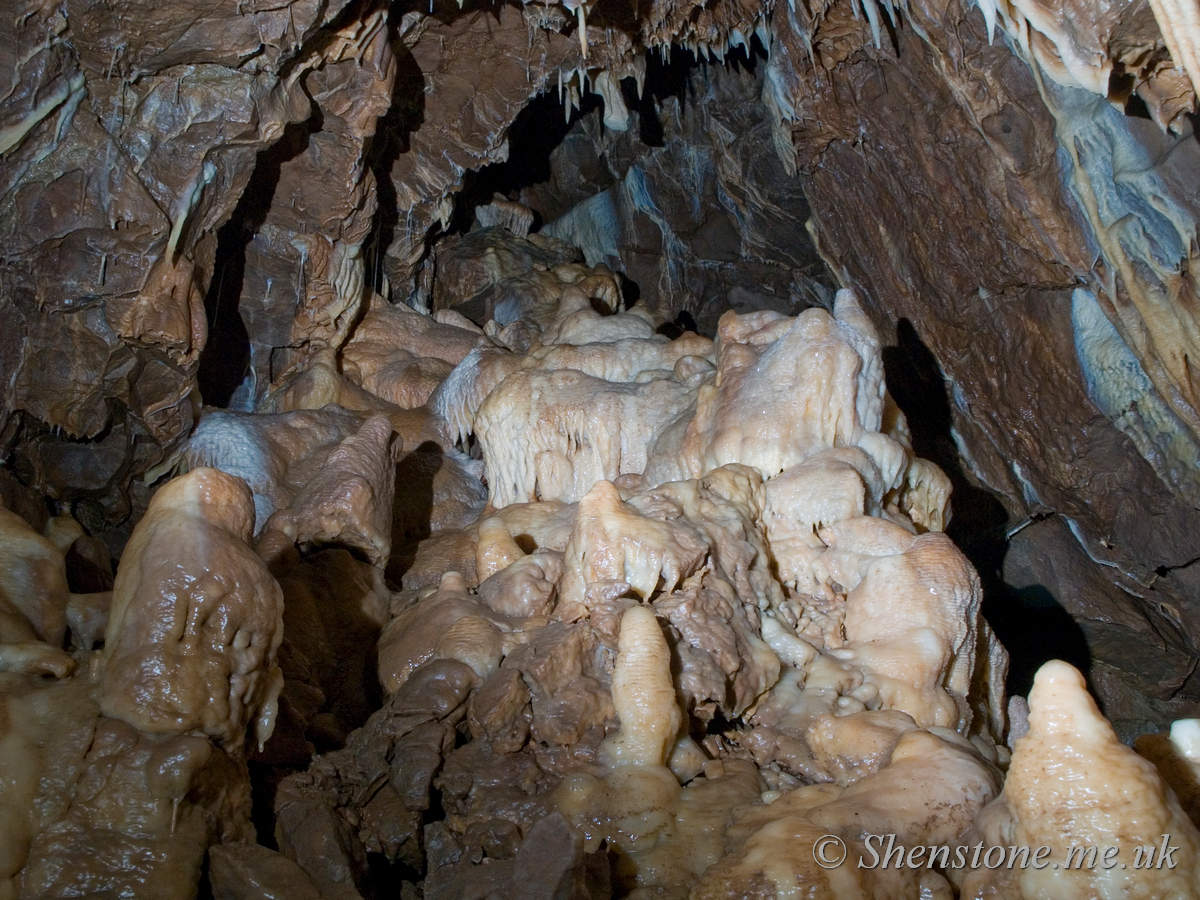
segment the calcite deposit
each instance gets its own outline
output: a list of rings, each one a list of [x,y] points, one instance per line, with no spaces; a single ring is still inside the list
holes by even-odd
[[[137,900],[600,900],[604,898],[1200,898],[1200,273],[1199,8],[1195,0],[679,0],[480,3],[13,0],[0,8],[0,900],[116,897]]]
[[[579,305],[580,284],[602,273],[558,281],[561,305],[521,319],[530,348],[505,346],[486,328],[376,306],[342,352],[281,373],[256,413],[205,409],[174,474],[161,484],[121,554],[110,602],[75,600],[65,557],[87,534],[71,517],[47,520],[44,537],[15,512],[7,515],[5,749],[13,774],[4,784],[7,897],[67,897],[100,890],[131,897],[369,898],[398,884],[402,896],[674,897],[821,896],[835,897],[1068,896],[1194,896],[1200,837],[1180,802],[1195,806],[1195,720],[1144,741],[1145,759],[1119,742],[1068,663],[1047,663],[1027,699],[1005,697],[1006,652],[983,617],[981,580],[942,528],[951,518],[950,483],[938,467],[916,456],[909,427],[884,385],[881,343],[854,291],[838,292],[830,311],[725,313],[714,338],[656,335],[646,311]],[[1031,871],[865,864],[887,839],[908,846],[1036,844],[1064,856],[1074,841],[1144,850],[1165,833],[1180,865],[1155,874]],[[443,373],[427,397],[478,396],[481,377],[495,382],[456,424],[458,450],[432,398],[408,408],[443,429],[443,442],[413,442],[403,419],[364,403],[281,410],[274,398],[320,367],[400,413],[401,406],[369,392],[370,361],[414,358],[446,364],[407,371],[417,384]],[[96,607],[108,618],[100,650],[87,618],[70,610]],[[848,856],[842,868],[825,865],[830,845]]]

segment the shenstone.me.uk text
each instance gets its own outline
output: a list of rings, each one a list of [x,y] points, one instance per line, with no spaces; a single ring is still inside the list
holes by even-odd
[[[1046,869],[1173,869],[1176,865],[1174,854],[1180,849],[1173,845],[1169,834],[1161,835],[1158,844],[1126,847],[1072,844],[1062,858],[1054,859],[1051,846],[987,846],[982,842],[972,845],[933,845],[905,846],[897,842],[896,834],[866,836],[863,842],[865,851],[857,861],[857,868],[962,869]],[[826,835],[814,843],[813,858],[822,868],[835,868],[843,864],[849,855],[847,844],[836,835]]]

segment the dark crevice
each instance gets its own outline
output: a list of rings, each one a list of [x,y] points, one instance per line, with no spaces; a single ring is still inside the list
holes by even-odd
[[[251,797],[251,820],[256,831],[258,843],[273,850],[279,850],[275,835],[276,818],[274,808],[278,782],[291,772],[283,768],[251,760],[248,764],[250,773]]]
[[[455,212],[447,233],[465,233],[472,225],[476,208],[491,202],[496,193],[510,199],[517,199],[520,189],[549,180],[551,176],[551,155],[562,142],[577,120],[603,106],[598,95],[589,94],[581,99],[581,108],[574,111],[568,122],[556,88],[534,98],[517,116],[508,132],[509,152],[507,161],[488,165],[465,175],[462,189],[456,198]]]
[[[364,151],[367,164],[374,176],[378,201],[374,220],[363,250],[368,286],[377,293],[383,293],[383,281],[387,270],[386,253],[394,239],[400,216],[397,191],[392,181],[391,171],[398,158],[411,150],[411,135],[424,123],[425,107],[424,75],[410,51],[399,38],[401,11],[407,9],[408,4],[394,4],[389,15],[390,43],[396,59],[396,70],[391,103],[387,113],[376,122],[375,134]]]
[[[1130,100],[1136,86],[1136,77],[1127,71],[1123,64],[1115,63],[1110,73],[1107,88],[1107,96],[1110,102],[1120,105],[1125,105]]]
[[[617,272],[616,275],[626,309],[632,308],[642,296],[641,288],[639,284],[621,272]]]
[[[1163,565],[1156,568],[1156,574],[1160,577],[1167,577],[1172,573],[1178,570],[1186,569],[1200,562],[1200,557],[1196,557],[1178,565],[1170,566]]]
[[[687,332],[700,333],[699,327],[693,315],[686,310],[682,310],[672,322],[665,323],[657,329],[657,333],[673,340]]]
[[[278,141],[258,153],[254,170],[244,191],[228,221],[219,230],[213,277],[204,301],[208,327],[208,340],[200,358],[197,379],[201,396],[206,404],[226,408],[250,368],[250,337],[239,311],[245,270],[246,248],[266,219],[278,185],[283,164],[305,152],[311,135],[320,131],[322,118],[316,104],[312,102],[312,115],[305,121],[288,125]]]
[[[951,431],[953,422],[947,383],[932,351],[922,342],[912,322],[904,318],[897,324],[897,345],[883,349],[887,388],[909,422],[915,455],[936,463],[952,482],[952,519],[946,531],[979,573],[984,593],[983,614],[1011,656],[1006,688],[1010,694],[1027,695],[1037,669],[1049,659],[1062,659],[1077,667],[1090,680],[1091,656],[1083,631],[1046,587],[1036,585],[1017,589],[1003,581],[1002,570],[1010,533],[1007,512],[998,499],[969,480]],[[1031,519],[1048,518],[1051,512]]]
[[[1125,115],[1136,118],[1152,120],[1153,118],[1148,106],[1143,98],[1134,92],[1125,103],[1124,110]]]
[[[402,861],[390,862],[384,853],[368,853],[367,857],[369,878],[376,898],[401,898],[405,883],[412,884],[419,882],[423,874]]]
[[[1091,653],[1083,630],[1045,586],[1037,585],[1016,589],[1002,582],[989,585],[985,580],[985,616],[1010,654],[1010,667],[1005,687],[1010,695],[1028,696],[1037,670],[1050,659],[1064,660],[1077,668],[1087,678],[1089,687],[1096,693],[1091,682]]]
[[[1013,526],[1006,529],[1006,538],[1010,539],[1026,527],[1052,518],[1057,515],[1057,511],[1052,511],[1037,512]]]
[[[701,738],[706,735],[723,735],[735,729],[738,725],[726,718],[718,708],[708,723],[702,723],[693,715],[690,719],[690,724],[694,727],[701,723],[705,726],[702,734],[698,735]]]
[[[206,856],[201,868],[200,876],[195,895],[196,900],[213,900],[214,896],[210,878],[209,867],[209,858]]]

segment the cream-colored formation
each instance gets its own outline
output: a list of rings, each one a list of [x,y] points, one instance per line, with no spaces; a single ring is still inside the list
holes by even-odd
[[[1196,93],[1200,95],[1200,6],[1193,0],[1151,0],[1151,8],[1176,67],[1187,72]]]
[[[1188,817],[1200,811],[1200,724],[1188,721],[1129,750],[1118,742],[1070,666],[1047,664],[1011,734],[1003,688],[1008,658],[983,618],[980,579],[943,530],[950,517],[949,479],[913,453],[908,427],[884,387],[881,342],[851,290],[796,316],[726,313],[714,341],[689,333],[669,341],[646,308],[625,309],[612,273],[573,264],[504,277],[478,324],[446,308],[429,317],[374,299],[343,345],[301,348],[253,414],[206,409],[180,461],[186,472],[160,485],[123,552],[111,596],[70,594],[63,553],[87,540],[79,523],[60,516],[40,535],[16,514],[0,510],[0,701],[1,805],[20,814],[0,818],[0,898],[89,895],[193,897],[205,859],[217,894],[250,897],[234,884],[355,900],[374,854],[424,874],[426,896],[501,896],[520,881],[524,837],[552,813],[578,866],[602,865],[612,896],[694,898],[1200,897],[1200,837]],[[1130,868],[859,867],[887,836],[904,847],[1030,844],[1063,861],[1072,844],[1119,847]],[[278,853],[253,846],[247,753],[279,774]],[[1175,867],[1131,867],[1167,834]],[[822,865],[839,845],[849,855],[842,867]],[[64,869],[66,853],[88,862]]]
[[[252,721],[260,745],[270,737],[283,677],[274,660],[282,638],[283,594],[262,560],[249,545],[255,515],[250,493],[244,482],[214,469],[200,468],[169,483],[159,491],[130,539],[118,571],[103,652],[100,704],[103,713],[151,734],[199,732],[237,748]]]
[[[491,501],[496,507],[538,499],[573,502],[581,499],[597,481],[643,471],[660,422],[672,420],[686,409],[692,394],[688,380],[677,378],[675,372],[655,373],[642,382],[610,382],[571,370],[562,370],[514,372],[493,389],[478,411],[475,427],[487,467]]]
[[[1158,35],[1143,27],[1135,39],[1117,37],[1129,28],[1122,20],[1125,10],[1118,6],[1076,6],[1063,0],[976,0],[991,40],[998,24],[1015,46],[1059,84],[1082,88],[1105,97],[1110,96],[1112,73],[1126,70],[1133,59],[1145,59],[1146,52],[1165,47],[1174,69],[1188,80],[1179,84],[1175,91],[1186,94],[1187,87],[1200,94],[1200,7],[1195,0],[1150,0],[1149,6],[1158,27]],[[1138,80],[1148,80],[1165,66],[1158,60],[1143,67]],[[1153,107],[1157,90],[1152,84],[1146,94]],[[1191,107],[1191,98],[1184,96],[1183,109]],[[1086,27],[1082,27],[1081,14],[1086,16]]]
[[[1015,746],[1002,798],[978,817],[976,828],[988,844],[1008,843],[1050,847],[1049,867],[970,873],[962,887],[962,897],[1007,896],[1017,898],[1190,898],[1200,896],[1200,834],[1152,763],[1121,743],[1097,708],[1080,673],[1065,662],[1053,661],[1040,668],[1029,698],[1029,731]],[[1072,847],[1113,854],[1097,865],[1065,865]]]
[[[617,655],[611,686],[614,706],[621,723],[620,731],[602,747],[603,754],[614,768],[626,765],[661,767],[668,762],[682,723],[671,677],[670,650],[652,611],[641,605],[630,608],[622,615]]]

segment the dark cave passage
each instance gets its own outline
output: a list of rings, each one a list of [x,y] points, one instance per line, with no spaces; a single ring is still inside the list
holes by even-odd
[[[200,359],[197,381],[204,403],[220,408],[228,408],[254,371],[252,341],[242,309],[247,247],[265,222],[275,196],[283,164],[305,152],[311,136],[321,129],[320,111],[314,107],[313,116],[304,122],[288,125],[279,140],[258,154],[253,172],[230,218],[217,232],[217,247],[212,278],[204,301],[208,328],[208,340]],[[253,390],[237,398],[241,408],[252,409],[257,398]]]
[[[1009,516],[997,497],[969,479],[954,436],[949,387],[934,356],[923,342],[912,322],[903,318],[896,326],[897,344],[883,350],[888,389],[905,415],[912,432],[915,453],[938,464],[953,483],[952,505],[953,515],[946,532],[970,560],[979,575],[984,589],[984,615],[1010,654],[1006,687],[1011,695],[1027,695],[1037,670],[1050,659],[1061,659],[1074,665],[1090,679],[1091,656],[1083,631],[1046,587],[1037,585],[1016,589],[1004,581],[1003,570],[1008,543]]]
[[[235,392],[243,382],[250,369],[250,340],[239,310],[246,246],[252,235],[252,229],[247,229],[245,219],[236,212],[218,232],[218,244],[213,281],[205,298],[205,309],[208,322],[208,341],[201,357],[197,378],[199,391],[207,404],[227,409]]]

